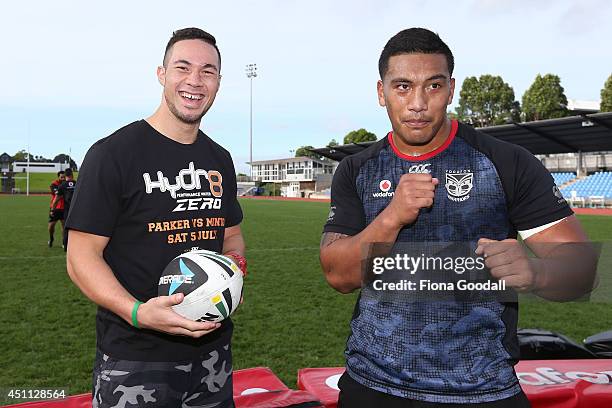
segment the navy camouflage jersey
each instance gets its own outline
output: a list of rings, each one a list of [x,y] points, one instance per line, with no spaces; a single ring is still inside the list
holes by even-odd
[[[394,189],[402,175],[408,173],[430,173],[441,182],[436,188],[434,204],[430,211],[421,211],[416,221],[401,229],[397,242],[475,242],[481,238],[500,240],[517,237],[517,232],[534,228],[559,220],[573,213],[559,194],[552,177],[537,159],[522,147],[506,143],[453,121],[449,138],[439,149],[421,156],[405,156],[394,145],[391,133],[362,152],[345,158],[339,165],[333,179],[331,209],[324,231],[355,235],[365,228],[390,203]],[[516,331],[518,308],[516,303],[480,302],[405,302],[381,301],[371,288],[363,287],[351,323],[351,331],[346,348],[347,372],[356,381],[375,390],[402,397],[438,403],[479,403],[508,398],[521,391],[513,366],[519,358]]]

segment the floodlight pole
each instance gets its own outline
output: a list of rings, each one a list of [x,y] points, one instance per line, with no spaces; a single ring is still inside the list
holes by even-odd
[[[26,178],[27,176],[26,183],[26,196],[29,196],[30,186],[30,148],[28,143],[28,145],[27,152],[28,150],[27,156],[28,160],[27,161],[27,171]]]
[[[29,120],[27,123],[27,156],[28,158],[27,163],[26,184],[26,196],[30,197],[29,196],[30,188],[30,164],[31,160],[30,156],[31,156],[30,150],[31,130],[31,124]]]
[[[249,159],[250,169],[250,174],[251,182],[253,179],[253,139],[252,135],[253,131],[253,78],[257,76],[257,67],[255,63],[251,64],[246,64],[246,75],[250,80],[250,130],[249,145],[250,155]]]

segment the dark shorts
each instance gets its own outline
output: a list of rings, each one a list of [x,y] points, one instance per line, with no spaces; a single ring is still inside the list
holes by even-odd
[[[97,350],[93,373],[93,408],[154,407],[189,407],[234,408],[233,395],[231,348],[229,344],[219,350],[211,351],[201,359],[179,362],[151,362],[120,360],[111,357]]]
[[[341,377],[338,383],[340,390],[338,408],[367,408],[374,407],[397,408],[459,408],[463,407],[484,408],[531,408],[529,401],[523,392],[509,398],[501,400],[483,403],[459,404],[449,404],[433,403],[402,398],[374,390],[364,386],[354,380],[345,372]]]
[[[64,214],[64,210],[62,209],[58,209],[50,211],[49,216],[49,222],[55,222],[61,220],[63,220]]]

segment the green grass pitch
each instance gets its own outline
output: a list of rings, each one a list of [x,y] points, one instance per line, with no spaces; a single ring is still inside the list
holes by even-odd
[[[253,200],[240,200],[245,214],[243,230],[247,244],[250,274],[245,283],[245,302],[236,313],[233,345],[235,369],[268,365],[289,387],[295,387],[297,369],[304,367],[340,366],[344,364],[343,353],[356,294],[341,295],[327,286],[319,267],[318,251],[321,229],[327,215],[329,203]],[[65,271],[65,257],[61,247],[47,248],[46,222],[49,197],[0,196],[0,255],[2,295],[0,299],[0,387],[68,387],[70,394],[89,392],[95,343],[94,334],[95,308],[70,281]],[[609,304],[597,303],[568,304],[532,303],[521,306],[519,326],[545,328],[565,334],[578,341],[589,335],[612,328],[612,315]],[[612,240],[612,217],[580,216],[582,221],[593,240]]]

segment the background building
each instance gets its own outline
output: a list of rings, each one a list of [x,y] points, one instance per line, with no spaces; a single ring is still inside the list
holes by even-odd
[[[333,161],[316,159],[308,157],[297,157],[291,158],[257,161],[252,161],[252,180],[256,182],[280,184],[279,189],[282,196],[291,197],[309,197],[316,193],[325,195],[329,195],[329,190],[331,183],[332,175],[338,163]]]
[[[28,172],[28,165],[29,167],[29,173],[56,173],[66,169],[71,166],[67,163],[43,162],[32,162],[13,162],[12,167],[12,171],[15,173],[23,173]]]

